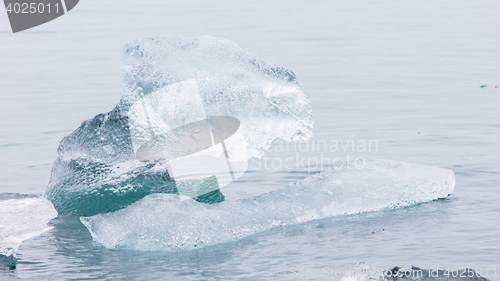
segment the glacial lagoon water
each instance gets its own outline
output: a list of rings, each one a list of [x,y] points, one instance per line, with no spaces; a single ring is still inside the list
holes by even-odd
[[[90,3],[82,1],[71,13],[32,30],[11,35],[5,13],[0,13],[0,83],[2,87],[0,107],[0,192],[44,194],[59,141],[78,127],[82,121],[112,109],[121,97],[121,52],[124,44],[137,38],[168,35],[195,37],[207,34],[229,39],[266,60],[294,71],[303,91],[312,101],[314,122],[314,138],[307,144],[283,146],[277,141],[263,160],[250,162],[250,171],[235,183],[228,200],[245,198],[281,188],[328,167],[316,164],[317,159],[382,158],[443,167],[455,171],[456,187],[448,198],[401,209],[335,217],[268,231],[233,242],[181,253],[110,250],[95,245],[89,232],[76,217],[60,217],[52,221],[53,228],[36,237],[23,242],[19,248],[17,269],[0,269],[0,280],[72,280],[85,279],[108,280],[297,280],[291,269],[303,271],[326,268],[344,271],[362,261],[378,269],[390,269],[396,266],[412,265],[426,269],[470,267],[489,271],[489,280],[500,280],[500,209],[497,202],[500,198],[500,112],[500,82],[499,77],[500,47],[500,6],[497,2],[431,1],[412,4],[391,1],[339,3],[327,1],[300,2],[280,1],[255,1],[240,5],[226,0],[211,4],[199,1],[166,4],[160,1]],[[289,158],[295,163],[291,170],[278,164]],[[363,149],[362,142],[374,144]]]

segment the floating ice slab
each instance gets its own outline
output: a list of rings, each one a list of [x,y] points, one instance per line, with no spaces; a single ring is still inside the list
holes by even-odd
[[[228,40],[207,36],[196,39],[183,39],[175,37],[137,39],[125,46],[123,56],[123,95],[115,109],[108,113],[99,115],[82,123],[80,127],[61,141],[46,194],[60,214],[91,215],[118,210],[152,193],[178,193],[176,186],[171,184],[171,177],[163,163],[152,164],[139,161],[136,156],[141,145],[148,143],[154,134],[159,134],[207,116],[227,116],[236,118],[240,123],[238,131],[225,141],[228,161],[245,161],[251,157],[261,157],[275,139],[279,138],[287,141],[306,140],[312,135],[313,122],[310,101],[300,88],[293,72],[270,64],[238,47],[235,43]],[[219,155],[223,153],[221,148],[213,152]],[[233,149],[242,145],[245,149]],[[218,178],[219,185],[224,179]]]
[[[112,213],[100,214],[90,217],[82,217],[81,220],[91,233],[95,241],[108,248],[120,248],[152,251],[156,250],[173,251],[184,251],[232,241],[279,226],[294,224],[340,215],[399,208],[443,198],[452,193],[455,183],[454,171],[442,168],[387,160],[368,160],[363,163],[351,163],[343,167],[330,170],[308,177],[302,182],[252,198],[229,201],[211,205],[202,204],[192,200],[180,201],[176,195],[162,194],[150,195],[124,209]]]
[[[0,194],[0,263],[11,267],[15,267],[16,261],[16,253],[22,241],[29,239],[42,233],[50,228],[47,224],[50,220],[57,216],[57,213],[50,201],[39,196],[30,196],[18,194]]]

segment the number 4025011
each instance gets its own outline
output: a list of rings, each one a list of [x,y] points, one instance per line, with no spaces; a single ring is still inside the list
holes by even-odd
[[[6,8],[7,12],[10,13],[23,14],[27,14],[32,13],[30,14],[41,13],[59,13],[59,3],[58,3],[51,5],[50,3],[46,5],[43,3],[9,3],[9,4]]]

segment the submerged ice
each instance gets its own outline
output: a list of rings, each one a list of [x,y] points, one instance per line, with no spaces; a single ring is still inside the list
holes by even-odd
[[[196,39],[182,39],[174,37],[140,39],[126,45],[123,54],[123,94],[121,100],[111,112],[99,115],[82,123],[80,127],[61,141],[58,150],[58,156],[54,164],[46,196],[54,205],[59,214],[74,214],[87,216],[118,210],[152,193],[178,193],[183,184],[176,185],[168,171],[168,166],[158,158],[156,162],[146,153],[141,154],[146,161],[139,161],[137,155],[142,146],[154,139],[154,134],[162,134],[179,126],[210,116],[227,116],[237,118],[239,122],[238,131],[225,142],[228,161],[245,161],[251,157],[261,157],[275,139],[279,138],[287,141],[306,140],[311,136],[313,124],[310,101],[301,90],[293,72],[270,64],[238,47],[235,43],[228,40],[207,36]],[[214,203],[224,200],[224,196],[214,187],[207,188],[211,192],[194,198],[201,202]],[[223,154],[220,145],[208,152],[217,155]],[[208,176],[197,180],[201,183],[212,182]],[[186,91],[197,94],[187,96]],[[218,177],[219,186],[223,179]]]
[[[343,167],[330,170],[308,177],[302,182],[252,198],[227,201],[217,204],[202,204],[193,200],[182,201],[174,194],[158,194],[150,195],[124,209],[115,212],[80,218],[82,222],[89,230],[94,240],[108,248],[121,248],[139,250],[185,251],[237,240],[247,236],[281,226],[300,223],[345,214],[352,214],[387,209],[395,209],[446,197],[453,191],[455,183],[454,171],[436,167],[386,160],[367,160],[363,165],[352,163]]]
[[[16,262],[16,253],[20,245],[23,241],[38,235],[51,228],[47,224],[50,220],[57,216],[57,213],[50,201],[39,196],[15,194],[0,194],[0,264],[15,268]]]

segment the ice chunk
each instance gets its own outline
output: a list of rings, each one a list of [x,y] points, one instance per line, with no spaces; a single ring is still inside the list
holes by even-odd
[[[111,112],[99,115],[82,123],[80,127],[61,141],[46,194],[60,214],[91,215],[118,210],[152,193],[180,193],[173,180],[167,163],[162,162],[162,155],[151,155],[158,143],[152,142],[153,136],[161,134],[190,122],[197,122],[208,116],[227,116],[236,118],[240,123],[237,131],[226,140],[198,153],[224,157],[217,167],[232,166],[234,172],[216,178],[220,186],[226,184],[245,171],[246,165],[239,165],[251,157],[261,157],[275,139],[280,138],[287,141],[306,140],[311,136],[313,124],[310,101],[301,90],[292,71],[266,63],[262,59],[239,48],[235,43],[228,40],[207,36],[196,39],[184,39],[172,37],[139,39],[128,44],[124,47],[123,84],[123,94],[121,100]],[[195,200],[214,203],[225,197],[217,190],[220,194],[211,194]],[[212,175],[204,175],[195,179],[201,182]],[[145,144],[151,144],[148,150],[138,152]],[[142,162],[138,160],[158,160],[156,164]],[[218,143],[217,136],[213,136],[212,142]],[[181,168],[178,162],[173,164],[174,168]],[[221,154],[227,150],[227,157]]]
[[[169,92],[167,101],[158,100],[158,104],[164,104],[160,115],[165,120],[171,120],[167,126],[174,127],[200,117],[192,112],[199,112],[196,100],[197,95],[191,94],[187,99],[185,92],[196,92],[201,97],[205,113],[210,116],[234,116],[242,123],[239,133],[246,142],[247,153],[240,155],[235,151],[231,158],[261,157],[274,139],[279,138],[289,141],[294,140],[307,140],[312,134],[313,123],[310,102],[306,95],[302,92],[292,71],[266,63],[258,57],[243,50],[233,42],[228,40],[209,36],[204,36],[197,39],[183,39],[175,37],[149,38],[133,41],[125,46],[124,55],[124,92],[121,103],[123,110],[133,106],[144,95],[161,96],[157,93]],[[197,88],[192,91],[182,91],[182,99],[169,88],[173,85],[179,89],[186,87],[193,87],[191,83],[196,83]],[[186,103],[193,106],[178,106]]]
[[[0,194],[0,263],[14,268],[16,264],[16,253],[22,241],[38,235],[51,228],[47,224],[50,220],[57,216],[57,213],[50,201],[38,195],[4,194]]]
[[[172,195],[162,194],[151,195],[122,210],[110,213],[80,218],[91,233],[94,240],[108,248],[122,248],[140,250],[184,251],[232,241],[279,226],[300,223],[340,215],[399,208],[446,197],[453,191],[455,183],[454,171],[442,168],[387,160],[367,160],[363,163],[358,162],[310,176],[302,182],[252,198],[229,201],[211,205],[201,204],[193,200],[181,201]]]

